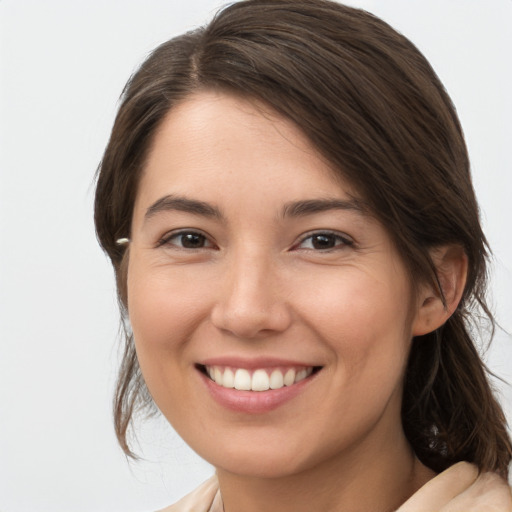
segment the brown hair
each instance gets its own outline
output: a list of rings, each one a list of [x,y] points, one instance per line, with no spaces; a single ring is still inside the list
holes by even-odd
[[[402,413],[404,431],[419,459],[437,472],[462,459],[477,464],[481,470],[494,470],[505,476],[512,454],[504,413],[492,393],[487,374],[471,336],[472,322],[486,315],[493,327],[493,320],[485,304],[487,244],[479,223],[478,208],[471,182],[468,157],[462,131],[451,100],[428,62],[410,41],[372,14],[325,0],[245,0],[221,10],[207,26],[168,41],[154,51],[127,83],[106,151],[99,168],[95,205],[95,221],[99,241],[111,260],[115,270],[122,313],[126,319],[126,297],[125,282],[128,251],[115,244],[117,238],[129,236],[133,208],[138,182],[152,138],[163,117],[177,102],[202,89],[228,91],[261,100],[300,127],[316,147],[358,191],[393,238],[414,282],[428,281],[440,291],[429,249],[446,244],[457,244],[464,248],[469,262],[466,288],[459,306],[445,325],[430,334],[414,338],[405,379]],[[131,455],[126,436],[134,412],[153,405],[140,372],[131,335],[128,331],[114,402],[116,434],[125,452]]]

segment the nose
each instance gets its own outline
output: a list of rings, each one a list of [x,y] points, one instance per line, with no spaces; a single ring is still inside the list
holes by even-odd
[[[284,331],[290,326],[292,317],[289,305],[287,301],[287,294],[275,265],[263,258],[255,255],[238,258],[230,263],[222,284],[219,289],[216,303],[212,309],[211,320],[215,327],[242,339],[256,339],[261,338]]]

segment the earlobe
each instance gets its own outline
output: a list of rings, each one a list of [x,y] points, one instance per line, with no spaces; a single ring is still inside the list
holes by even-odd
[[[457,308],[463,294],[466,282],[468,263],[467,255],[460,245],[448,245],[431,250],[430,254],[435,267],[439,285],[441,290],[426,284],[419,294],[418,301],[418,309],[413,324],[412,333],[414,337],[430,333],[445,323]]]

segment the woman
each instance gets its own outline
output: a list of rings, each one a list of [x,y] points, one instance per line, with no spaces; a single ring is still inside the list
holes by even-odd
[[[131,454],[126,437],[134,411],[156,405],[186,442],[216,468],[216,476],[168,511],[336,510],[512,510],[512,500],[505,479],[512,453],[503,412],[494,398],[470,333],[473,319],[483,311],[493,322],[484,302],[487,247],[480,225],[462,132],[452,104],[433,70],[414,46],[385,23],[365,12],[322,0],[248,0],[226,7],[208,26],[172,40],[157,48],[128,83],[98,175],[95,217],[99,241],[113,262],[126,330],[126,347],[115,400],[116,433],[125,453]]]

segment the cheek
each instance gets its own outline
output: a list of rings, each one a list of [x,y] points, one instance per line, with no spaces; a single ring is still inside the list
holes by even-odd
[[[345,279],[325,288],[325,293],[317,293],[314,300],[310,300],[307,308],[309,325],[314,327],[321,341],[332,354],[332,363],[327,369],[330,374],[330,392],[326,393],[323,414],[329,419],[326,423],[324,436],[343,425],[352,432],[361,432],[375,424],[391,402],[395,416],[399,417],[402,383],[410,346],[409,303],[405,281],[379,281],[360,274],[357,279]]]
[[[147,387],[157,406],[173,425],[179,426],[187,416],[188,412],[183,409],[183,404],[193,402],[187,377],[194,362],[190,354],[190,340],[201,326],[205,316],[204,305],[208,295],[191,276],[179,271],[173,273],[167,268],[149,268],[133,258],[129,266],[127,280],[128,302],[128,312],[133,333],[138,362]]]
[[[339,277],[316,281],[322,284],[313,290],[311,285],[302,287],[310,293],[302,293],[297,289],[297,293],[302,303],[301,310],[312,325],[322,329],[330,339],[346,336],[352,339],[359,339],[361,343],[368,342],[378,335],[383,337],[400,335],[402,338],[410,330],[408,288],[402,276],[395,279],[380,280],[363,272],[346,272]]]
[[[323,286],[314,294],[302,295],[304,317],[309,326],[317,332],[319,338],[332,353],[337,376],[341,381],[339,385],[354,384],[354,391],[376,386],[394,387],[401,378],[408,354],[411,336],[411,328],[409,317],[408,285],[401,275],[394,279],[380,280],[363,272],[347,273],[342,278],[325,281]]]
[[[205,316],[205,290],[179,272],[169,275],[169,269],[149,269],[139,265],[135,262],[129,266],[127,282],[128,300],[128,312],[134,336],[138,357],[142,369],[149,365],[158,366],[166,360],[166,365],[173,361],[179,362],[184,360],[175,357],[163,359],[164,354],[174,355],[186,346],[186,342]]]

